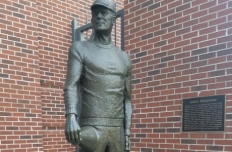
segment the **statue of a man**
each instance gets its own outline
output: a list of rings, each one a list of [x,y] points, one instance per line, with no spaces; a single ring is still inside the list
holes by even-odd
[[[116,19],[116,4],[111,0],[95,0],[91,6],[92,16],[91,22],[92,22],[94,33],[93,37],[89,40],[85,41],[75,41],[70,48],[68,58],[68,66],[65,86],[64,89],[64,95],[66,114],[65,112],[66,118],[65,132],[67,140],[74,145],[80,145],[82,152],[117,152],[130,151],[130,142],[129,138],[130,134],[132,108],[131,101],[131,61],[129,55],[115,46],[111,42],[111,32]],[[88,150],[81,146],[80,133],[82,128],[87,126],[91,127],[98,133],[98,144],[94,150]],[[81,101],[81,113],[79,106]],[[94,138],[91,134],[90,138]],[[88,143],[90,147],[92,143]]]

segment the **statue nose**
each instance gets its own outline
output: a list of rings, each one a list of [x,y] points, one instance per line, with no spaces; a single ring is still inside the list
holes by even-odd
[[[102,18],[102,13],[100,11],[97,15],[98,18]]]

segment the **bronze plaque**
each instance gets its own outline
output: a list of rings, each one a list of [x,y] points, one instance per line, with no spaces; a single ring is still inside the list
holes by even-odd
[[[224,131],[225,127],[225,95],[217,95],[215,96],[202,97],[187,99],[183,99],[182,116],[182,131],[185,132],[207,131]]]

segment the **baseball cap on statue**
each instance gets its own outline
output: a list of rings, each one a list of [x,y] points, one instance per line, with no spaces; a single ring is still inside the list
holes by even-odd
[[[116,15],[116,3],[112,0],[95,0],[92,5],[91,7],[91,11],[94,7],[95,6],[100,5],[105,7],[109,9],[115,13]]]

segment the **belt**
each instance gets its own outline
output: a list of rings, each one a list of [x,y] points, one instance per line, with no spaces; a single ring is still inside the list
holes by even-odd
[[[105,118],[83,118],[85,119],[81,119],[80,122],[81,126],[89,125],[94,126],[99,126],[114,127],[122,127],[123,125],[123,119],[119,119]]]

